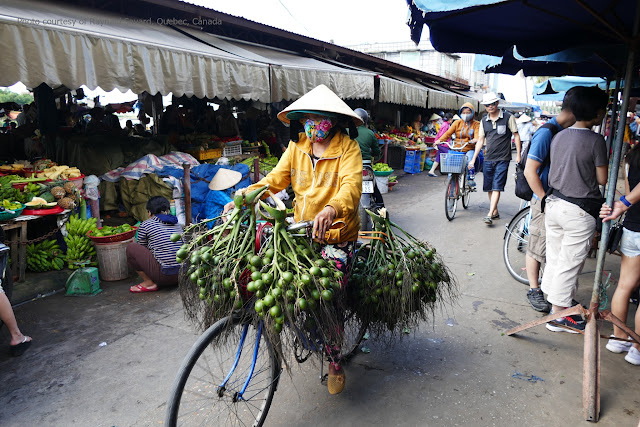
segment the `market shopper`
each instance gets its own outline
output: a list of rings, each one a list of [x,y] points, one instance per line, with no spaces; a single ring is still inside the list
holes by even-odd
[[[521,150],[521,144],[515,119],[511,114],[499,108],[498,105],[500,100],[495,93],[488,93],[483,95],[482,104],[486,107],[487,115],[481,121],[478,134],[478,141],[473,160],[470,165],[474,163],[486,142],[486,152],[483,169],[484,180],[483,185],[483,191],[488,193],[490,204],[489,213],[482,219],[487,225],[491,225],[493,221],[500,218],[498,207],[501,192],[503,192],[506,183],[509,165],[512,157],[511,148],[511,140],[514,135],[516,150],[516,162],[520,162]]]
[[[575,91],[572,87],[566,94],[563,100],[562,108],[557,118],[553,118],[533,134],[527,156],[524,174],[528,184],[534,193],[530,202],[531,219],[529,225],[529,236],[526,257],[526,270],[530,288],[527,293],[527,300],[534,309],[541,312],[549,312],[551,308],[539,286],[540,264],[545,261],[546,249],[545,215],[542,211],[541,203],[548,189],[548,178],[550,162],[550,150],[552,140],[556,133],[574,124],[576,120],[570,109],[570,103]]]
[[[296,222],[313,220],[313,238],[323,243],[322,257],[335,260],[339,269],[346,272],[353,257],[360,226],[358,206],[362,190],[362,154],[355,138],[355,126],[363,123],[360,117],[326,86],[320,85],[280,112],[277,117],[285,123],[297,121],[304,127],[304,133],[299,133],[297,141],[292,140],[276,167],[262,180],[245,189],[251,191],[267,184],[273,193],[280,192],[291,184],[295,194],[294,218]],[[331,394],[340,393],[344,387],[345,375],[334,347],[330,355],[328,387]],[[226,212],[234,208],[234,204],[230,202],[225,208]]]
[[[592,127],[602,123],[609,96],[597,87],[577,87],[568,105],[575,117],[576,124],[558,133],[552,141],[550,155],[551,162],[548,179],[549,190],[544,209],[546,230],[546,264],[542,284],[542,290],[553,307],[551,313],[556,313],[572,305],[578,284],[578,277],[590,248],[591,241],[596,229],[596,219],[599,215],[602,199],[598,185],[606,185],[608,162],[606,144],[602,135],[591,131]],[[550,330],[577,333],[573,330],[564,328],[568,327],[582,331],[586,325],[580,316],[570,316],[556,319],[545,326]]]
[[[522,146],[522,151],[529,145],[532,136],[535,130],[532,122],[530,117],[524,112],[516,121],[517,126]]]
[[[448,131],[453,121],[453,114],[451,113],[445,113],[444,117],[443,115],[443,120],[439,130],[435,137],[437,141],[437,139],[438,139]]]
[[[435,113],[433,113],[430,118],[428,123],[425,128],[426,136],[431,137],[436,137],[439,131],[440,127],[440,121],[442,118],[441,116]],[[415,127],[414,130],[415,132]]]
[[[620,243],[620,250],[622,254],[619,281],[611,301],[611,312],[619,319],[626,323],[630,299],[633,293],[640,285],[640,203],[640,149],[636,145],[627,155],[628,172],[625,180],[626,196],[621,196],[612,209],[604,203],[599,216],[605,221],[614,220],[626,212],[623,224],[623,233]],[[625,358],[629,363],[640,366],[640,344],[633,345],[629,342],[610,339],[606,346],[607,350],[617,354],[627,352]],[[612,338],[627,339],[627,334],[615,325]],[[635,332],[640,335],[640,308],[637,308],[635,316]]]
[[[127,257],[129,266],[142,278],[143,282],[130,288],[130,292],[137,293],[158,291],[159,287],[177,285],[180,266],[176,261],[176,253],[181,246],[181,242],[170,242],[170,236],[175,233],[182,233],[182,228],[178,223],[177,217],[170,214],[170,202],[162,196],[156,196],[149,199],[146,205],[150,218],[141,223],[137,231],[137,243],[130,243],[127,247]]]
[[[3,244],[0,244],[0,270],[2,273],[0,276],[0,321],[6,325],[11,336],[9,354],[14,357],[20,356],[32,345],[32,338],[23,334],[19,328],[10,302],[2,285],[12,279],[7,276],[7,265],[9,253],[9,248]],[[0,242],[5,240],[4,231],[0,229]]]
[[[475,170],[475,162],[477,158],[475,148],[480,125],[480,122],[474,119],[475,113],[473,105],[467,102],[463,104],[459,111],[460,119],[453,122],[447,131],[438,138],[435,142],[437,150],[436,159],[427,176],[436,177],[435,171],[439,164],[440,154],[449,152],[449,146],[443,143],[449,141],[453,136],[455,139],[453,145],[454,149],[461,149],[466,154],[469,165],[474,165],[473,173]],[[469,186],[475,187],[475,181],[470,167],[469,170]]]
[[[369,119],[368,113],[363,108],[358,108],[353,111],[362,119],[363,124],[357,128],[358,132],[356,139],[360,147],[362,157],[363,161],[370,160],[372,166],[374,161],[380,158],[381,154],[380,145],[376,137],[374,132],[367,127]],[[373,201],[379,206],[384,206],[384,202],[380,191],[375,180],[373,180],[374,186]]]

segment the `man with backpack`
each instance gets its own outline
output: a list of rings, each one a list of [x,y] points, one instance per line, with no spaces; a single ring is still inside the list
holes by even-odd
[[[529,238],[526,256],[526,269],[530,287],[527,293],[527,299],[534,310],[542,312],[550,312],[551,306],[546,300],[542,291],[539,287],[539,275],[541,263],[545,261],[546,247],[545,216],[541,209],[541,201],[544,197],[548,189],[548,178],[550,163],[550,149],[552,140],[556,133],[574,124],[576,120],[569,107],[575,92],[573,87],[566,94],[564,98],[561,111],[556,118],[553,118],[535,132],[527,149],[523,155],[519,167],[524,169],[524,176],[532,194],[530,201],[531,218],[529,228]],[[516,188],[522,192],[522,185],[516,184]],[[516,195],[523,197],[521,193]]]

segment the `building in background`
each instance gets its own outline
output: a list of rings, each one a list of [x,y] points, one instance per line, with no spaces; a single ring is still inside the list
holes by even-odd
[[[473,71],[474,54],[447,54],[436,51],[428,40],[424,38],[417,47],[412,41],[404,42],[370,43],[346,46],[345,47],[416,69],[464,84],[468,84],[473,92],[485,92],[490,84],[489,76],[482,72]]]

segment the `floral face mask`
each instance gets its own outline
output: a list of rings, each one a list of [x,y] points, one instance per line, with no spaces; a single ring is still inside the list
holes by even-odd
[[[327,136],[332,126],[331,119],[324,118],[319,120],[307,119],[304,126],[305,132],[307,136],[312,143],[322,142]]]

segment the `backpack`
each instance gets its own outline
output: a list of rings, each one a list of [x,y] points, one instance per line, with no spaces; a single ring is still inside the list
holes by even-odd
[[[515,192],[516,196],[527,201],[530,201],[533,195],[533,191],[529,185],[524,175],[525,165],[527,160],[529,149],[533,140],[533,137],[532,140],[523,151],[520,161],[516,164],[515,181]],[[551,123],[546,123],[539,128],[536,132],[543,128],[550,129],[552,139],[558,131],[557,127]],[[550,155],[548,155],[541,164],[540,170],[544,170],[550,163]]]

